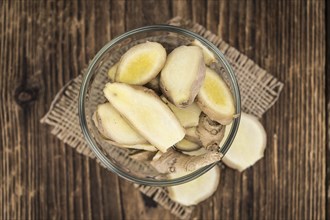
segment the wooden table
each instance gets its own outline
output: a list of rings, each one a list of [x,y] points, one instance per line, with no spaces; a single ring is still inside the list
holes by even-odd
[[[329,200],[329,181],[326,177],[326,173],[330,174],[329,158],[330,69],[326,62],[330,56],[329,25],[330,3],[323,0],[268,0],[186,1],[173,0],[65,1],[33,1],[5,0],[0,2],[0,166],[0,219],[174,219],[170,213],[141,195],[131,184],[102,168],[94,161],[80,155],[50,134],[50,128],[40,124],[39,120],[46,112],[57,91],[71,79],[77,76],[99,49],[113,37],[131,29],[145,25],[164,22],[174,16],[179,15],[200,23],[221,37],[285,83],[284,89],[276,105],[267,112],[262,120],[268,135],[267,147],[264,158],[251,168],[242,173],[229,169],[222,170],[220,186],[215,196],[197,206],[192,216],[198,219],[324,219],[330,217]]]

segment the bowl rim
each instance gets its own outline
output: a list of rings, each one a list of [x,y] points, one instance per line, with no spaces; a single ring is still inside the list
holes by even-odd
[[[87,72],[83,77],[78,99],[78,112],[80,125],[84,136],[90,148],[103,165],[109,170],[115,173],[125,179],[134,182],[138,184],[156,186],[169,186],[181,184],[192,180],[202,175],[211,169],[221,161],[210,164],[184,176],[174,179],[163,180],[139,178],[123,171],[115,164],[111,162],[97,145],[92,136],[88,128],[85,111],[85,99],[89,83],[91,79],[93,70],[95,66],[103,55],[117,43],[124,40],[132,35],[144,32],[161,31],[173,32],[197,39],[204,45],[213,50],[213,51],[218,57],[222,65],[225,69],[229,76],[230,82],[233,89],[236,107],[235,117],[232,123],[230,132],[226,140],[219,149],[219,151],[223,157],[230,147],[236,135],[239,126],[241,110],[241,104],[239,87],[233,70],[223,54],[217,47],[208,40],[201,36],[187,29],[175,26],[162,24],[153,25],[145,26],[131,30],[114,38],[99,50],[88,66]]]

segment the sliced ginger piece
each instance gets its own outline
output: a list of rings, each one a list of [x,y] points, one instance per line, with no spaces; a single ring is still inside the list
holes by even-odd
[[[228,151],[223,158],[223,162],[228,166],[241,172],[254,164],[263,157],[266,146],[266,133],[262,125],[257,118],[251,115],[242,112],[238,130],[234,140]],[[222,140],[226,140],[230,132],[230,128],[227,128],[225,134],[225,138]]]
[[[198,144],[188,140],[184,138],[185,139],[183,139],[177,143],[175,145],[176,148],[181,151],[194,151],[202,147]]]
[[[212,63],[216,62],[217,60],[214,54],[214,53],[211,52],[207,47],[202,44],[199,40],[195,39],[196,40],[192,41],[191,45],[197,46],[201,48],[203,52],[204,61],[206,65],[210,65]]]
[[[192,172],[200,168],[221,160],[222,156],[218,151],[208,151],[204,154],[196,156],[191,156],[177,151],[172,148],[163,153],[157,160],[150,161],[151,163],[159,173],[167,174],[168,173],[175,173]]]
[[[189,106],[193,102],[201,87],[205,76],[205,63],[204,63],[202,50],[196,46],[180,46],[175,49],[169,54],[164,67],[161,72],[160,81],[160,85],[163,92],[168,99],[177,107],[182,108]]]
[[[233,120],[235,111],[234,101],[230,90],[226,84],[216,72],[210,68],[206,68],[206,74],[204,82],[198,94],[197,98],[197,102],[202,111],[206,113],[211,119],[216,121],[223,125],[227,125]]]
[[[139,86],[132,86],[125,84],[115,82],[117,83],[107,83],[104,90],[105,97],[106,97],[116,110],[120,112],[122,116],[126,118],[133,127],[150,143],[156,147],[161,151],[164,152],[184,137],[185,133],[183,128],[173,113],[152,90]]]
[[[124,148],[140,150],[144,150],[149,151],[156,152],[158,149],[152,145],[147,143],[143,144],[121,144],[111,140],[103,140],[106,142],[109,144],[110,144],[117,147]]]
[[[223,138],[225,133],[225,126],[218,123],[218,122],[211,120],[205,113],[201,113],[199,123],[197,127],[196,132],[202,144],[202,146],[208,150],[218,150],[219,148],[219,144]]]
[[[150,81],[146,84],[144,86],[148,88],[153,90],[153,91],[159,95],[161,95],[162,94],[161,89],[159,83],[160,83],[160,79],[159,74],[158,76]]]
[[[110,103],[105,103],[97,106],[97,110],[93,115],[93,119],[94,123],[100,132],[105,138],[110,139],[120,144],[125,144],[129,145],[136,144],[142,144],[147,143],[147,140],[143,137],[133,128],[130,125]]]
[[[111,82],[115,82],[115,74],[116,74],[119,62],[118,62],[115,64],[109,69],[108,74],[108,78],[109,78]]]
[[[185,137],[186,139],[195,143],[201,144],[201,142],[197,133],[197,126],[193,126],[195,127],[190,127],[185,129],[186,135]]]
[[[193,103],[187,107],[182,109],[177,107],[171,103],[163,96],[160,98],[168,105],[180,122],[182,126],[186,128],[187,127],[197,126],[199,121],[199,115],[201,114],[201,110],[196,103]]]
[[[131,48],[121,57],[117,70],[115,77],[115,82],[121,82],[129,84],[137,85],[141,85],[145,84],[157,76],[163,67],[165,63],[166,59],[166,51],[164,47],[160,44],[155,42],[145,42],[137,45]]]
[[[201,202],[205,200],[214,194],[218,187],[220,178],[220,170],[218,166],[214,166],[213,168],[201,176],[189,182],[182,184],[174,186],[168,187],[169,197],[173,200],[185,206],[196,205]],[[171,179],[177,178],[184,175],[186,175],[189,173],[176,173],[174,174],[170,174],[169,177]]]
[[[220,141],[223,139],[225,131],[225,126],[222,125],[217,122],[210,119],[206,114],[202,112],[200,115],[199,119],[199,123],[197,126],[186,128],[186,134],[185,139],[186,139],[197,144],[198,144],[208,150],[218,150]]]
[[[163,153],[160,151],[158,151],[152,159],[153,161],[157,160],[161,157]]]

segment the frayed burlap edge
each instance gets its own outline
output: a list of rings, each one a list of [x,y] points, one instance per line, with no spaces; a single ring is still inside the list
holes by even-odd
[[[168,23],[172,25],[180,26],[193,31],[199,34],[207,39],[217,46],[224,54],[232,66],[236,74],[240,88],[242,97],[242,110],[261,118],[264,113],[276,102],[283,87],[282,83],[257,65],[251,60],[213,34],[202,26],[196,23],[177,17],[170,20]],[[47,114],[41,120],[41,122],[52,126],[51,133],[68,145],[74,148],[79,152],[95,160],[95,156],[86,143],[80,128],[77,107],[79,91],[82,80],[82,74],[72,80],[60,90],[54,99]],[[182,219],[187,219],[191,216],[194,206],[183,206],[169,198],[166,189],[162,187],[155,187],[138,185],[134,184],[140,191],[154,200],[159,204],[176,216]]]

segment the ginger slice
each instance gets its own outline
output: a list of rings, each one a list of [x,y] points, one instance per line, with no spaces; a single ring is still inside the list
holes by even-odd
[[[173,113],[152,90],[146,88],[141,86],[131,86],[126,84],[114,82],[116,83],[107,83],[104,89],[105,96],[117,111],[121,113],[122,116],[126,118],[129,122],[147,141],[156,147],[161,151],[164,152],[176,143],[183,139],[185,132],[182,126]]]
[[[151,165],[155,167],[158,172],[166,174],[167,173],[175,173],[192,172],[200,168],[221,160],[222,154],[216,151],[209,151],[204,154],[196,156],[192,156],[184,154],[175,150],[171,148],[164,153],[156,160],[151,161]]]
[[[185,206],[196,205],[201,202],[205,200],[214,194],[218,187],[220,179],[220,170],[218,166],[216,166],[201,176],[189,182],[182,184],[174,186],[168,187],[169,197],[173,200]],[[179,174],[170,174],[168,178],[174,179],[189,173],[181,173]]]
[[[118,61],[116,64],[115,64],[109,69],[108,74],[108,78],[109,78],[111,82],[115,82],[115,74],[116,74],[119,63]]]
[[[159,84],[160,82],[160,78],[158,75],[157,77],[153,79],[146,84],[144,86],[148,88],[153,90],[156,94],[160,95],[162,94],[161,89]]]
[[[186,134],[185,138],[190,141],[196,143],[201,144],[201,142],[197,133],[197,126],[193,126],[195,127],[190,127],[185,129]]]
[[[183,139],[177,143],[176,142],[175,146],[178,150],[185,151],[194,151],[202,147],[198,144],[190,141],[184,138],[185,139]]]
[[[220,124],[217,122],[210,119],[206,114],[202,113],[200,116],[200,120],[196,130],[196,132],[202,144],[202,146],[208,150],[218,150],[219,148],[219,144],[223,138],[225,133],[225,126]]]
[[[191,45],[197,46],[201,48],[203,52],[204,61],[206,65],[210,65],[212,63],[216,62],[217,60],[214,54],[214,53],[211,52],[207,47],[202,44],[199,40],[195,39],[196,40],[192,41]]]
[[[193,102],[199,91],[202,85],[205,75],[205,63],[204,63],[202,50],[196,46],[180,46],[175,49],[169,54],[164,67],[161,72],[160,81],[160,85],[163,92],[168,99],[176,106],[180,108],[184,108],[188,106]]]
[[[110,139],[120,144],[127,144],[127,145],[147,143],[147,140],[143,137],[133,128],[129,124],[120,114],[110,103],[105,103],[97,106],[97,110],[94,113],[92,118],[96,127],[97,127],[99,131],[105,138]]]
[[[152,145],[148,143],[142,144],[121,144],[111,140],[103,140],[107,143],[117,147],[124,148],[140,150],[144,150],[149,151],[156,152],[158,149]]]
[[[158,160],[162,155],[163,153],[160,151],[158,151],[152,159],[154,162],[154,160]]]
[[[199,121],[199,115],[201,114],[201,110],[196,103],[193,103],[187,107],[183,109],[181,109],[177,107],[171,103],[163,96],[160,98],[168,105],[180,122],[183,127],[190,127],[197,126]]]
[[[267,139],[265,129],[256,117],[245,113],[241,113],[240,124],[236,136],[228,151],[223,158],[223,162],[228,166],[241,172],[254,164],[263,157],[266,146]],[[222,140],[226,140],[230,132],[230,128],[227,128],[225,134],[225,138]]]
[[[157,76],[163,67],[165,63],[166,59],[166,51],[164,47],[160,44],[155,42],[145,42],[137,45],[129,49],[121,58],[115,76],[115,81],[124,83],[137,85],[141,85],[145,84]]]
[[[202,111],[206,113],[211,119],[216,121],[224,125],[230,124],[234,117],[235,110],[234,101],[231,93],[227,85],[215,71],[209,68],[206,68],[206,74],[204,82],[198,94],[197,98],[197,102]]]

